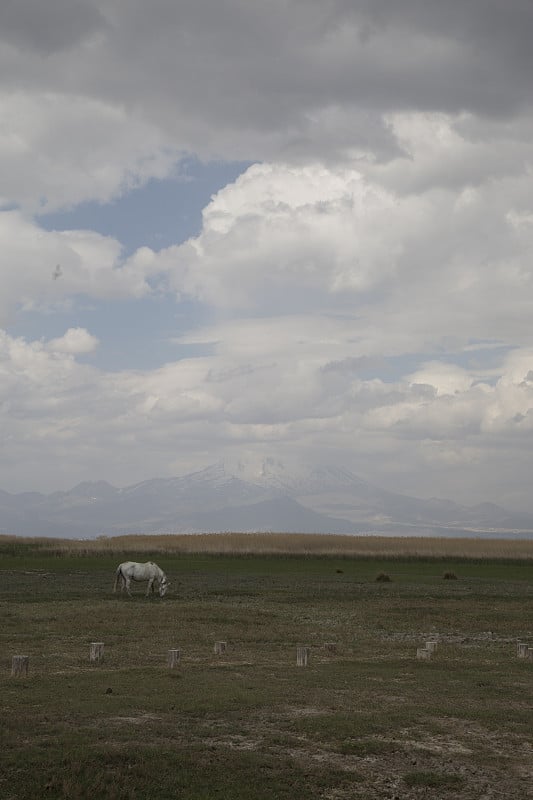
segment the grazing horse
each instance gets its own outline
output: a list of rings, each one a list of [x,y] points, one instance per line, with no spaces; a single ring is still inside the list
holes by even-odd
[[[132,581],[148,581],[146,596],[154,592],[154,582],[159,584],[159,596],[163,598],[170,584],[163,570],[153,562],[141,563],[128,561],[120,564],[116,571],[116,576],[113,590],[115,593],[120,583],[122,591],[126,590],[131,597],[130,586]]]

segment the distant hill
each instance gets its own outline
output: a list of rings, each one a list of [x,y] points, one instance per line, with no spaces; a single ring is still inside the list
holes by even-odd
[[[81,483],[69,490],[45,494],[30,492],[15,494],[0,491],[0,533],[74,538],[89,538],[104,534],[242,531],[267,531],[317,533],[361,533],[399,535],[430,535],[449,536],[498,535],[533,536],[533,517],[523,514],[515,514],[491,503],[468,507],[443,499],[424,500],[387,491],[365,481],[345,469],[329,465],[293,473],[280,464],[268,459],[256,471],[242,464],[231,470],[223,462],[181,477],[148,480],[125,488],[117,488],[103,481]]]

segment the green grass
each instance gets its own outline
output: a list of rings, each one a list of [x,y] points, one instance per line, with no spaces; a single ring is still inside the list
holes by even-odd
[[[478,799],[491,785],[501,787],[502,795],[527,797],[532,739],[530,720],[531,663],[516,659],[516,639],[533,640],[533,625],[527,611],[533,598],[530,562],[471,561],[319,557],[187,554],[154,555],[173,582],[168,597],[144,599],[142,587],[135,587],[132,598],[111,593],[117,555],[38,554],[25,548],[0,554],[0,688],[1,694],[0,797],[12,800],[35,798],[113,798],[266,800],[300,795],[321,798],[361,798],[442,796]],[[417,662],[415,649],[436,633],[441,641],[431,662]],[[30,674],[22,679],[9,676],[12,654],[30,655]],[[96,666],[88,662],[90,641],[105,642],[105,660]],[[296,668],[296,647],[304,643],[312,648],[309,667]],[[167,650],[181,648],[181,667],[171,671],[166,668]],[[212,644],[219,639],[228,642],[227,654],[215,656]],[[381,570],[391,575],[392,583],[378,584],[374,578]],[[459,575],[456,581],[442,580],[446,568]],[[337,642],[337,652],[326,652],[323,642]]]

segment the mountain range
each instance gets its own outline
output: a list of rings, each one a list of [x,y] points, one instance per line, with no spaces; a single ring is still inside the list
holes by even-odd
[[[503,535],[525,538],[533,538],[533,516],[509,511],[491,503],[465,507],[444,499],[420,499],[384,490],[361,479],[346,469],[333,466],[320,467],[291,473],[280,463],[268,459],[255,473],[242,464],[231,470],[222,462],[181,477],[153,479],[118,489],[105,481],[83,482],[69,490],[45,494],[30,492],[16,494],[0,491],[0,533],[28,536],[51,536],[65,538],[92,538],[100,535],[260,531],[284,532],[440,536],[458,536]]]

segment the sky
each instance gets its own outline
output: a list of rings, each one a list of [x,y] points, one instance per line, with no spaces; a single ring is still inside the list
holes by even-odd
[[[337,464],[382,487],[420,497],[446,497],[467,505],[487,501],[532,512],[533,418],[533,7],[531,0],[270,0],[151,0],[2,0],[0,16],[0,488],[10,492],[67,490],[79,481],[104,479],[120,487],[150,478],[185,474],[223,459],[258,473],[265,458],[294,467]]]

